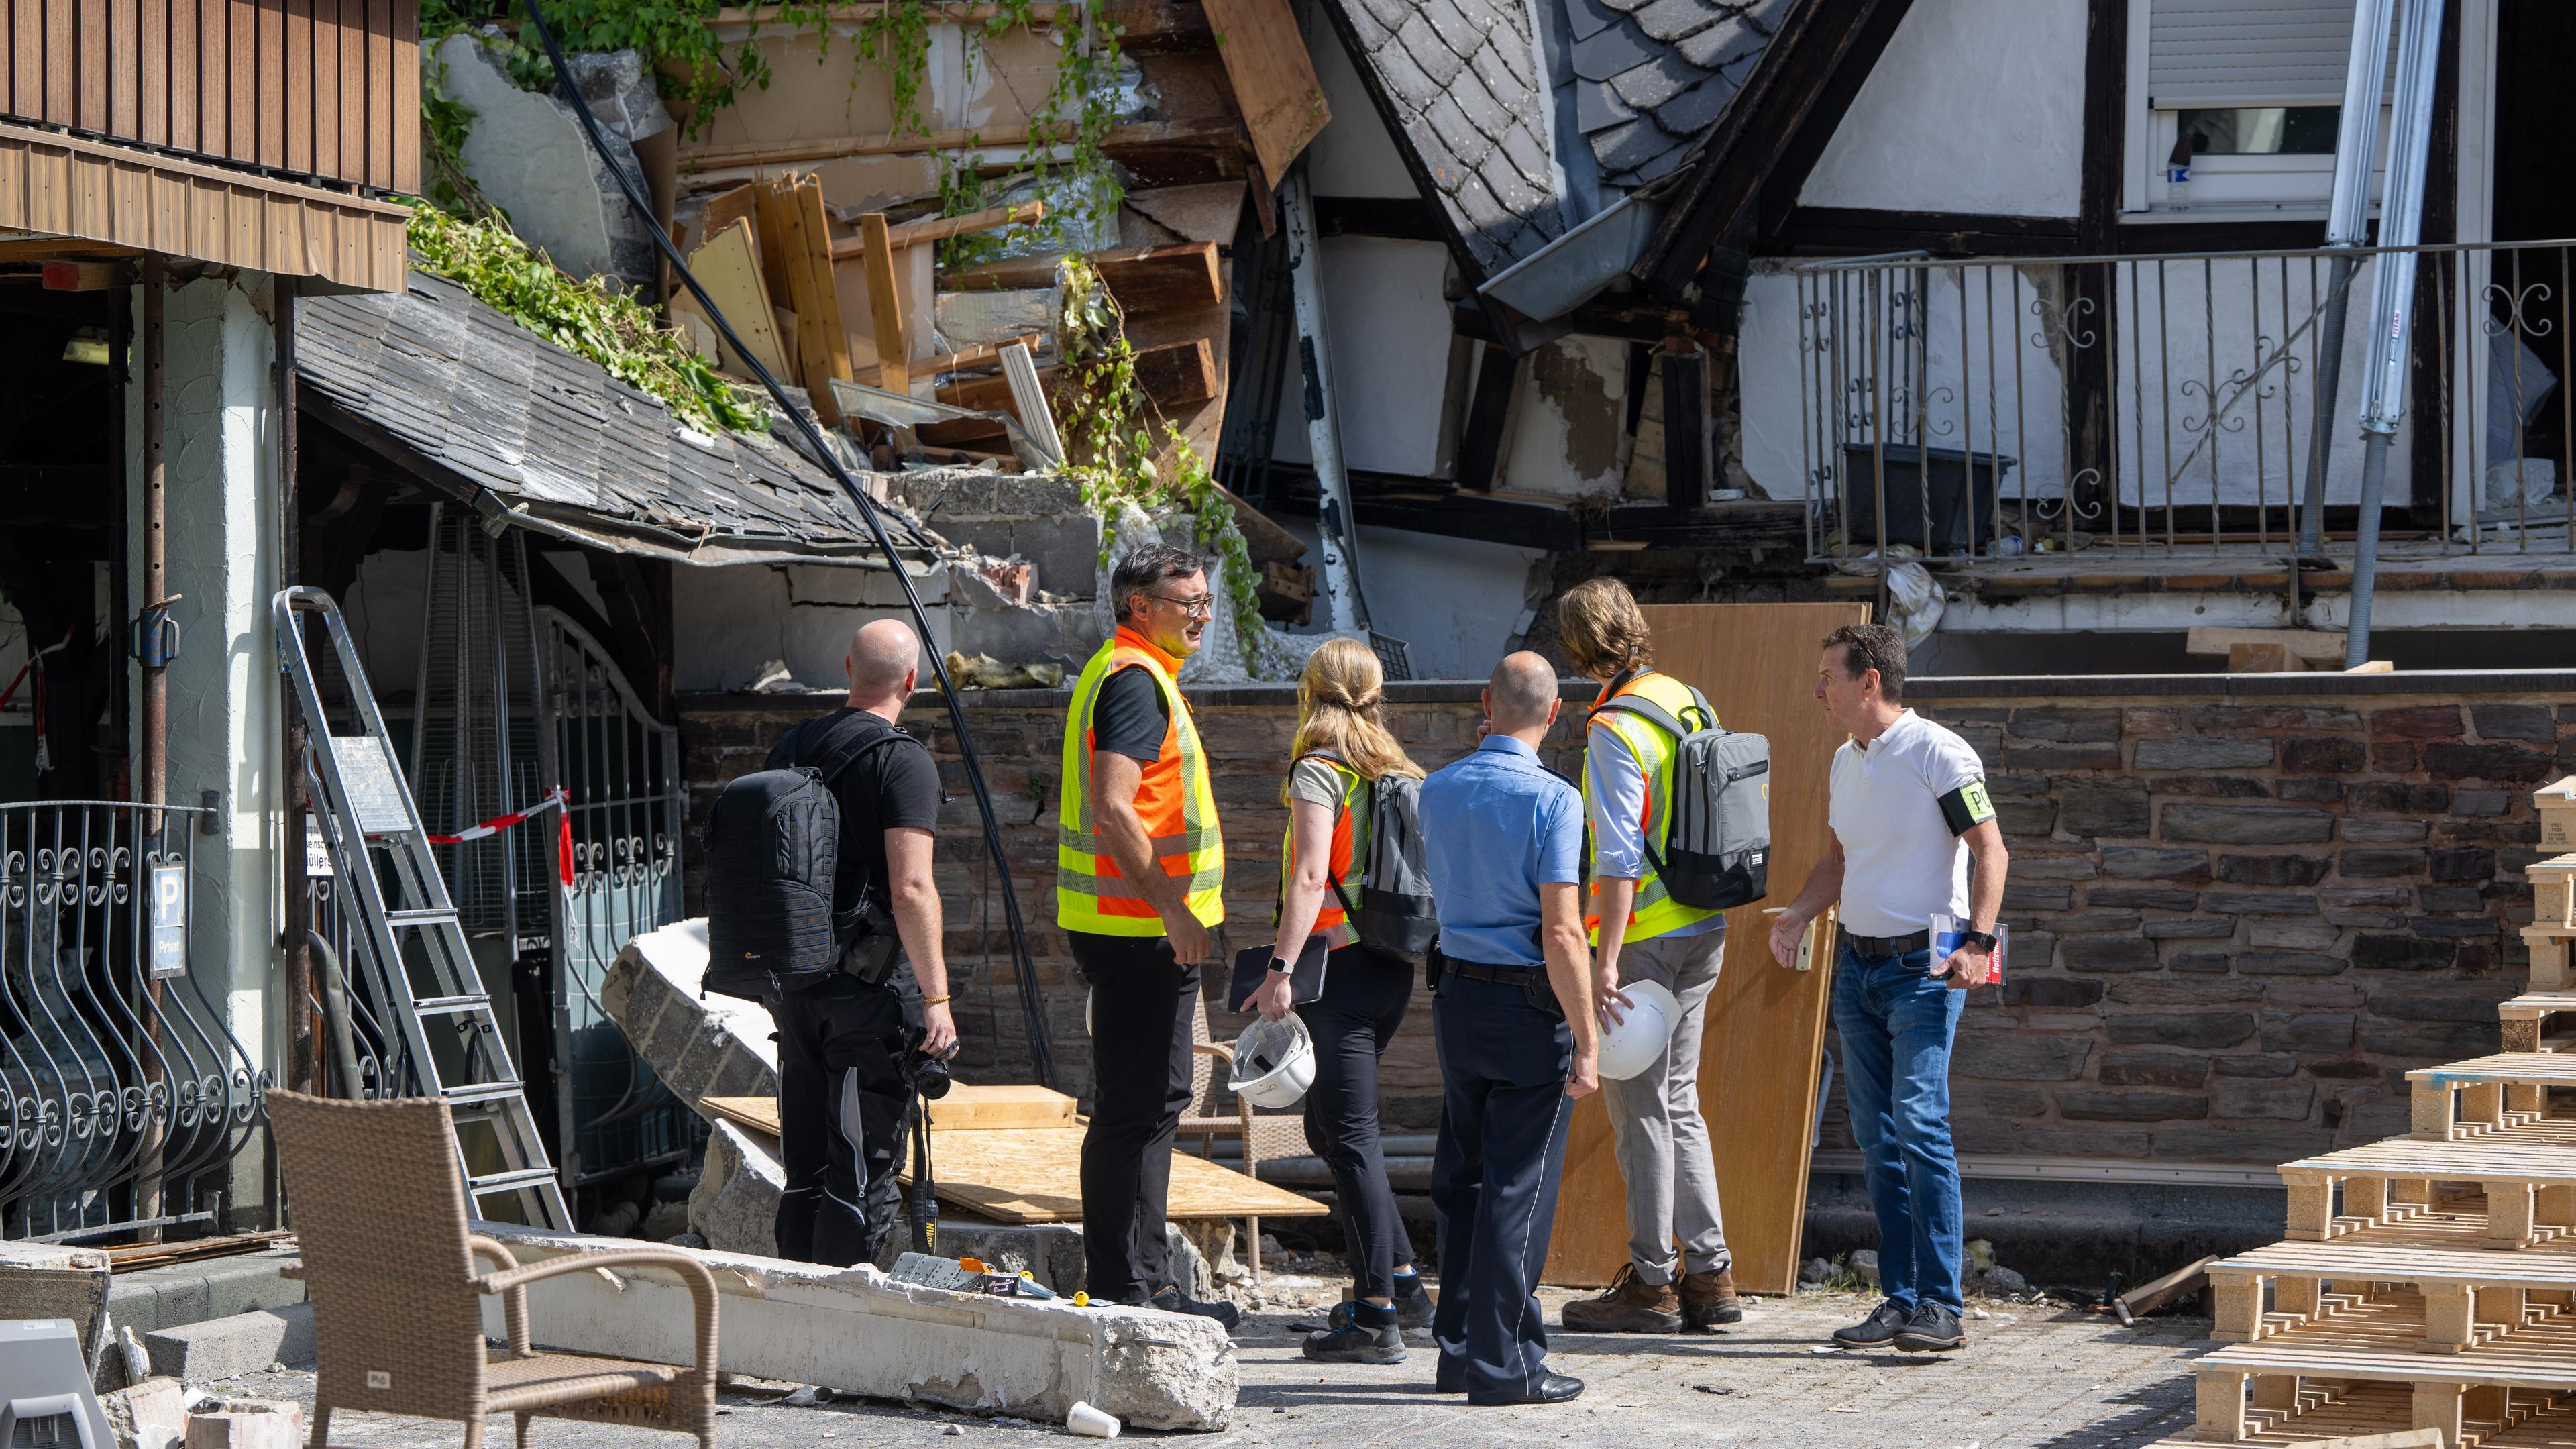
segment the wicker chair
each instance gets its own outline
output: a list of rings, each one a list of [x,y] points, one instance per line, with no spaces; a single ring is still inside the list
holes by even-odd
[[[1263,1113],[1225,1088],[1233,1062],[1232,1047],[1212,1041],[1205,999],[1201,996],[1194,1011],[1192,1098],[1177,1127],[1178,1136],[1198,1138],[1201,1157],[1211,1156],[1215,1138],[1232,1136],[1242,1142],[1245,1174],[1256,1176],[1259,1161],[1310,1154],[1301,1113]],[[1261,1278],[1260,1221],[1258,1215],[1247,1218],[1249,1267],[1256,1282]],[[1221,1061],[1227,1070],[1221,1076],[1215,1066]]]
[[[310,1445],[323,1449],[334,1409],[461,1420],[466,1449],[479,1449],[487,1414],[514,1414],[518,1447],[526,1449],[534,1414],[689,1433],[712,1446],[717,1364],[717,1296],[708,1269],[680,1252],[644,1249],[569,1255],[522,1267],[504,1245],[469,1231],[455,1138],[447,1106],[434,1098],[355,1103],[278,1091],[267,1100],[316,1329],[318,1366]],[[542,1278],[600,1268],[646,1266],[676,1272],[695,1300],[696,1363],[687,1367],[531,1351],[524,1285]],[[487,1351],[480,1295],[501,1294],[510,1347],[498,1357]],[[497,1262],[498,1271],[477,1273],[477,1254]]]

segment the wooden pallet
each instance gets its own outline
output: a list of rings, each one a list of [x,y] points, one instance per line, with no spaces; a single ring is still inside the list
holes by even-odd
[[[2538,1120],[2544,1109],[2546,1089],[2576,1087],[2576,1055],[2531,1051],[2496,1053],[2436,1067],[2409,1070],[2407,1076],[2413,1086],[2412,1119],[2415,1138],[2432,1141],[2455,1141]]]
[[[2576,990],[2576,970],[2571,970],[2571,947],[2576,947],[2576,930],[2535,924],[2521,929],[2520,934],[2530,956],[2529,988],[2534,992]]]
[[[2527,1308],[2564,1312],[2576,1307],[2576,1240],[2528,1252],[2498,1252],[2483,1246],[2483,1228],[2465,1218],[2438,1216],[2421,1223],[2384,1227],[2329,1243],[2282,1242],[2209,1265],[2216,1306],[2214,1337],[2230,1342],[2258,1342],[2312,1320],[2328,1317],[2401,1286],[2413,1290],[2425,1302],[2426,1348],[2454,1353],[2523,1322]],[[2262,1290],[2272,1286],[2273,1304],[2266,1312]]]
[[[2460,1442],[2465,1420],[2509,1421],[2514,1390],[2537,1390],[2553,1396],[2576,1390],[2576,1312],[2532,1306],[2525,1309],[2525,1321],[2456,1353],[2427,1352],[2424,1298],[2395,1291],[2361,1301],[2258,1342],[2229,1344],[2198,1360],[2195,1437],[2203,1441],[2240,1442],[2249,1433],[2248,1400],[2254,1410],[2292,1411],[2301,1400],[2304,1380],[2401,1384],[2411,1389],[2408,1427],[2441,1429],[2451,1444]]]
[[[2576,928],[2576,916],[2571,916],[2571,882],[2576,882],[2576,853],[2553,856],[2525,867],[2525,876],[2535,891],[2535,925],[2563,929]]]
[[[2534,791],[2534,804],[2540,819],[2541,832],[2538,844],[2541,849],[2562,852],[2576,850],[2576,775],[2571,775]]]
[[[2413,1398],[2406,1386],[2380,1383],[2330,1384],[2303,1379],[2288,1406],[2250,1407],[2243,1410],[2244,1432],[2236,1442],[2272,1449],[2293,1449],[2326,1441],[2400,1432],[2412,1428]],[[2503,1406],[2482,1402],[2478,1407],[2499,1409],[2498,1419],[2465,1414],[2460,1433],[2451,1443],[2458,1449],[2554,1449],[2576,1441],[2576,1397],[2529,1389],[2510,1391]],[[2205,1439],[2166,1439],[2142,1449],[2199,1449]]]
[[[2550,1035],[2551,1017],[2564,1013],[2576,1013],[2576,988],[2531,992],[2498,1003],[2503,1050],[2508,1053],[2552,1051],[2576,1044],[2576,1037]]]
[[[2399,1137],[2281,1165],[2288,1192],[2286,1237],[2293,1242],[2325,1242],[2365,1229],[2412,1221],[2435,1211],[2436,1182],[2477,1183],[2484,1191],[2485,1236],[2491,1247],[2517,1248],[2576,1234],[2576,1120],[2534,1118],[2486,1136],[2451,1142]],[[2335,1211],[2334,1187],[2343,1187],[2342,1212]]]

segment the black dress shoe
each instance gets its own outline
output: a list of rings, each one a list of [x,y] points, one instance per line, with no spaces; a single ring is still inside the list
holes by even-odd
[[[1548,1371],[1529,1392],[1519,1396],[1482,1398],[1470,1393],[1469,1403],[1480,1406],[1498,1406],[1564,1403],[1573,1400],[1583,1392],[1585,1385],[1581,1379]]]
[[[1897,1349],[1910,1352],[1941,1352],[1957,1350],[1964,1346],[1965,1338],[1960,1316],[1944,1305],[1927,1302],[1920,1304],[1910,1320],[1894,1335],[1893,1342]]]
[[[1241,1319],[1239,1307],[1227,1300],[1203,1301],[1193,1299],[1180,1292],[1176,1285],[1166,1285],[1147,1300],[1146,1306],[1163,1311],[1209,1318],[1231,1333],[1239,1326]]]
[[[1913,1315],[1890,1300],[1882,1301],[1863,1321],[1832,1331],[1832,1340],[1842,1347],[1859,1349],[1880,1348],[1889,1345],[1909,1323]]]

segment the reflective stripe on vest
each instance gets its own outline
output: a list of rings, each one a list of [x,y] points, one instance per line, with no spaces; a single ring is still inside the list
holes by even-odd
[[[1180,663],[1123,626],[1095,653],[1076,682],[1067,717],[1061,764],[1056,923],[1065,929],[1120,936],[1150,937],[1165,934],[1163,922],[1111,857],[1098,829],[1092,785],[1093,715],[1099,691],[1113,672],[1131,665],[1142,667],[1153,681],[1167,712],[1167,729],[1157,758],[1145,765],[1134,805],[1162,870],[1180,884],[1193,917],[1210,927],[1222,920],[1223,847],[1204,751],[1174,677]]]
[[[1646,806],[1641,828],[1645,840],[1664,855],[1670,827],[1676,739],[1658,726],[1627,712],[1597,713],[1601,705],[1623,695],[1639,695],[1689,724],[1685,711],[1696,711],[1688,688],[1669,676],[1645,671],[1613,689],[1607,685],[1593,707],[1592,727],[1608,727],[1629,749],[1646,779]],[[1640,859],[1641,878],[1637,884],[1623,941],[1631,943],[1652,939],[1721,913],[1672,901],[1651,862]],[[1592,944],[1599,945],[1599,857],[1596,837],[1592,863],[1592,909],[1587,912],[1586,923]],[[1585,769],[1582,788],[1589,815],[1591,772]]]
[[[1292,764],[1292,769],[1305,758],[1320,759],[1331,765],[1342,782],[1343,798],[1334,823],[1327,868],[1342,884],[1340,894],[1328,883],[1312,930],[1326,935],[1328,950],[1338,949],[1358,939],[1355,926],[1349,922],[1345,899],[1357,901],[1368,847],[1370,785],[1355,771],[1330,755],[1312,754]],[[1290,826],[1284,831],[1281,855],[1281,899],[1283,903],[1294,861],[1295,837],[1293,803]]]

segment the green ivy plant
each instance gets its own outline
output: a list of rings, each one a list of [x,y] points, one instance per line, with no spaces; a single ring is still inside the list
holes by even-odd
[[[759,433],[767,429],[767,414],[754,397],[719,376],[680,333],[663,330],[654,311],[632,297],[611,289],[599,279],[576,281],[515,235],[498,215],[467,223],[425,200],[414,202],[406,237],[421,269],[453,281],[535,333],[598,364],[671,408],[675,416],[701,431]]]
[[[1265,631],[1258,595],[1259,579],[1229,499],[1217,486],[1200,457],[1169,420],[1162,424],[1169,473],[1157,466],[1155,437],[1145,418],[1151,408],[1135,386],[1135,353],[1123,330],[1123,313],[1086,258],[1071,254],[1064,259],[1065,303],[1058,340],[1081,401],[1066,414],[1072,425],[1066,474],[1079,485],[1088,508],[1107,520],[1120,502],[1133,502],[1145,510],[1181,509],[1191,516],[1195,542],[1215,550],[1248,668],[1258,674],[1258,643]],[[1104,527],[1104,565],[1114,539]]]

